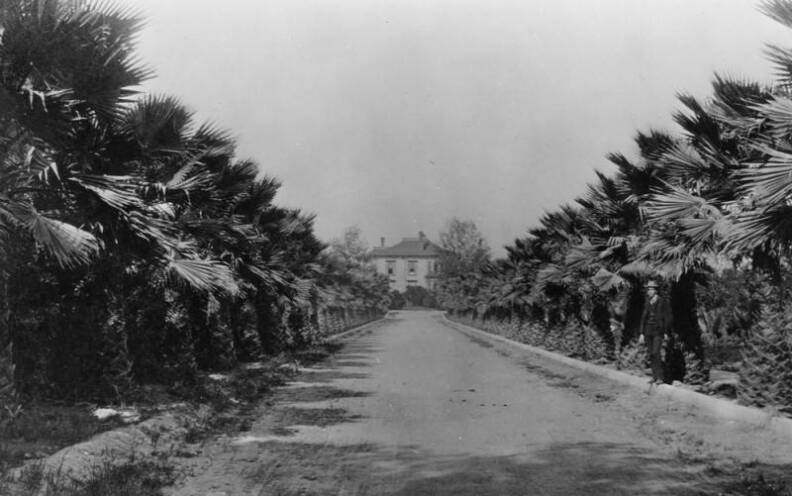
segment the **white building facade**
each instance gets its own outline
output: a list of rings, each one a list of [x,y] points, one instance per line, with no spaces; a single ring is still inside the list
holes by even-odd
[[[387,275],[391,289],[403,292],[410,286],[419,286],[434,291],[436,277],[439,270],[440,257],[443,250],[427,239],[422,231],[417,238],[403,238],[401,242],[393,246],[385,247],[383,238],[382,247],[373,249],[372,256],[378,273]]]

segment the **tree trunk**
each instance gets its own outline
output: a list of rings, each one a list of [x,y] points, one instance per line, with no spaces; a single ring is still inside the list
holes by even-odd
[[[671,302],[674,334],[678,337],[685,352],[692,352],[700,359],[703,354],[703,346],[701,332],[697,316],[697,300],[695,290],[695,282],[692,273],[686,273],[676,282],[671,285]]]
[[[640,320],[643,312],[645,296],[641,284],[632,284],[626,299],[626,306],[623,321],[624,326],[622,338],[621,346],[625,346],[631,341],[638,338],[640,331]]]
[[[673,319],[673,328],[666,351],[666,381],[684,380],[686,370],[685,355],[694,356],[699,362],[703,363],[704,353],[701,332],[697,316],[697,304],[694,277],[692,273],[685,273],[680,279],[671,285],[670,300]]]
[[[275,298],[261,291],[255,298],[256,325],[262,350],[265,354],[273,355],[281,351],[280,330],[280,318]]]
[[[17,398],[17,393],[15,385],[15,368],[13,358],[13,342],[10,327],[10,311],[8,297],[8,281],[6,273],[0,273],[0,407],[7,407],[11,408],[16,402]],[[2,416],[4,409],[0,410],[0,416]]]

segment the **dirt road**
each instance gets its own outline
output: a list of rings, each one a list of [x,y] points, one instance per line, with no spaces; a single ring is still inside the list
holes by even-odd
[[[193,461],[194,474],[171,491],[175,495],[436,495],[570,495],[719,494],[732,477],[734,464],[741,461],[777,463],[790,459],[785,443],[754,429],[720,423],[645,392],[628,390],[597,378],[531,357],[505,346],[478,339],[447,327],[432,312],[404,312],[369,334],[349,342],[334,358],[302,373],[297,381],[278,392],[249,432],[207,444],[201,457]]]

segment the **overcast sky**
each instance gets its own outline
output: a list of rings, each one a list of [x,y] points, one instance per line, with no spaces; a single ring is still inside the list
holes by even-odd
[[[282,180],[278,203],[317,214],[316,231],[324,239],[340,236],[347,226],[357,225],[372,246],[384,235],[389,244],[423,230],[433,239],[450,216],[473,219],[499,256],[503,247],[535,225],[540,215],[583,192],[595,169],[611,171],[603,155],[614,150],[635,155],[632,139],[638,129],[674,130],[670,114],[679,107],[674,95],[682,90],[706,99],[714,72],[768,82],[772,80],[772,67],[761,55],[764,41],[792,46],[792,33],[756,11],[756,2],[744,0],[231,0],[125,0],[140,7],[149,21],[140,38],[141,57],[156,70],[157,76],[145,89],[178,96],[201,117],[231,130],[238,139],[238,156],[257,160],[263,171]]]

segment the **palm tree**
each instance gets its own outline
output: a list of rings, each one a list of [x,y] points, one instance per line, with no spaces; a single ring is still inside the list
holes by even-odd
[[[125,116],[140,83],[151,73],[138,64],[133,52],[135,35],[142,23],[136,12],[107,3],[100,4],[50,0],[26,0],[4,3],[0,27],[0,105],[5,110],[0,118],[0,247],[4,268],[21,266],[8,258],[19,252],[29,255],[41,251],[41,264],[51,259],[64,269],[90,263],[101,252],[115,251],[120,246],[141,256],[153,255],[158,265],[200,289],[234,289],[232,275],[223,263],[198,256],[192,240],[180,238],[163,202],[146,196],[157,185],[138,173],[138,165],[143,159],[141,151],[131,146]],[[7,299],[0,304],[3,320],[0,324],[0,357],[9,358],[11,346]],[[5,296],[10,274],[2,274],[0,297]],[[0,388],[6,388],[10,381],[7,374],[0,382]],[[1,368],[6,372],[13,369],[5,360]],[[14,248],[22,244],[35,250]]]
[[[792,246],[792,131],[792,51],[770,45],[767,53],[777,68],[780,81],[776,87],[715,76],[712,99],[704,104],[687,95],[678,96],[685,110],[673,116],[685,133],[679,138],[660,132],[639,133],[636,140],[641,155],[635,164],[619,153],[608,156],[618,169],[612,177],[601,174],[573,209],[565,207],[542,218],[529,237],[508,248],[510,264],[502,266],[497,278],[510,273],[509,289],[492,294],[491,306],[500,308],[519,294],[530,296],[524,300],[541,303],[545,308],[585,306],[587,297],[598,292],[617,298],[617,292],[627,296],[630,322],[640,313],[641,282],[648,277],[661,277],[669,280],[674,314],[674,336],[683,349],[701,357],[702,347],[696,313],[696,282],[735,260],[750,260],[755,268],[767,269],[776,282],[781,280],[782,257]],[[783,24],[792,28],[792,1],[770,0],[761,3],[761,10]]]
[[[0,106],[4,109],[0,122],[0,252],[4,269],[16,266],[10,258],[20,243],[42,249],[64,267],[84,264],[100,250],[101,243],[93,231],[75,218],[74,209],[79,193],[87,193],[92,188],[109,196],[122,197],[123,187],[116,190],[110,187],[117,178],[102,178],[109,188],[88,184],[92,178],[88,161],[91,151],[83,137],[96,134],[113,120],[119,100],[131,94],[128,88],[140,83],[148,74],[130,58],[129,42],[139,24],[139,19],[129,12],[108,6],[105,10],[92,10],[81,4],[43,1],[3,2],[0,20]],[[11,340],[8,301],[8,273],[4,272],[1,276],[0,331],[0,393],[6,401],[13,390]]]
[[[785,238],[783,225],[789,211],[784,202],[784,179],[786,158],[775,148],[785,131],[790,113],[784,114],[784,104],[772,90],[755,83],[716,77],[713,84],[714,98],[706,107],[687,95],[680,98],[690,113],[676,115],[676,120],[688,134],[659,157],[659,162],[667,171],[665,181],[645,203],[645,213],[649,222],[656,226],[644,250],[644,258],[654,260],[658,270],[673,277],[675,294],[675,322],[688,349],[700,350],[695,313],[694,281],[729,259],[751,259],[755,268],[768,270],[776,282],[780,281],[780,261],[777,254],[792,238]],[[771,2],[766,8],[780,8],[786,2]],[[776,49],[772,52],[777,59],[780,52]]]
[[[788,219],[791,212],[788,199],[792,194],[791,148],[789,124],[792,113],[789,85],[792,80],[792,52],[770,44],[766,52],[777,69],[779,84],[774,88],[750,82],[730,80],[715,76],[713,101],[706,109],[689,97],[682,100],[694,114],[692,118],[678,116],[678,121],[688,132],[688,142],[664,158],[673,173],[673,187],[657,195],[647,209],[657,220],[675,220],[687,248],[697,252],[718,249],[732,255],[750,252],[756,260],[767,259],[758,252],[776,253],[791,245],[792,233]],[[782,24],[792,28],[792,3],[786,0],[769,0],[761,3],[760,10]]]

